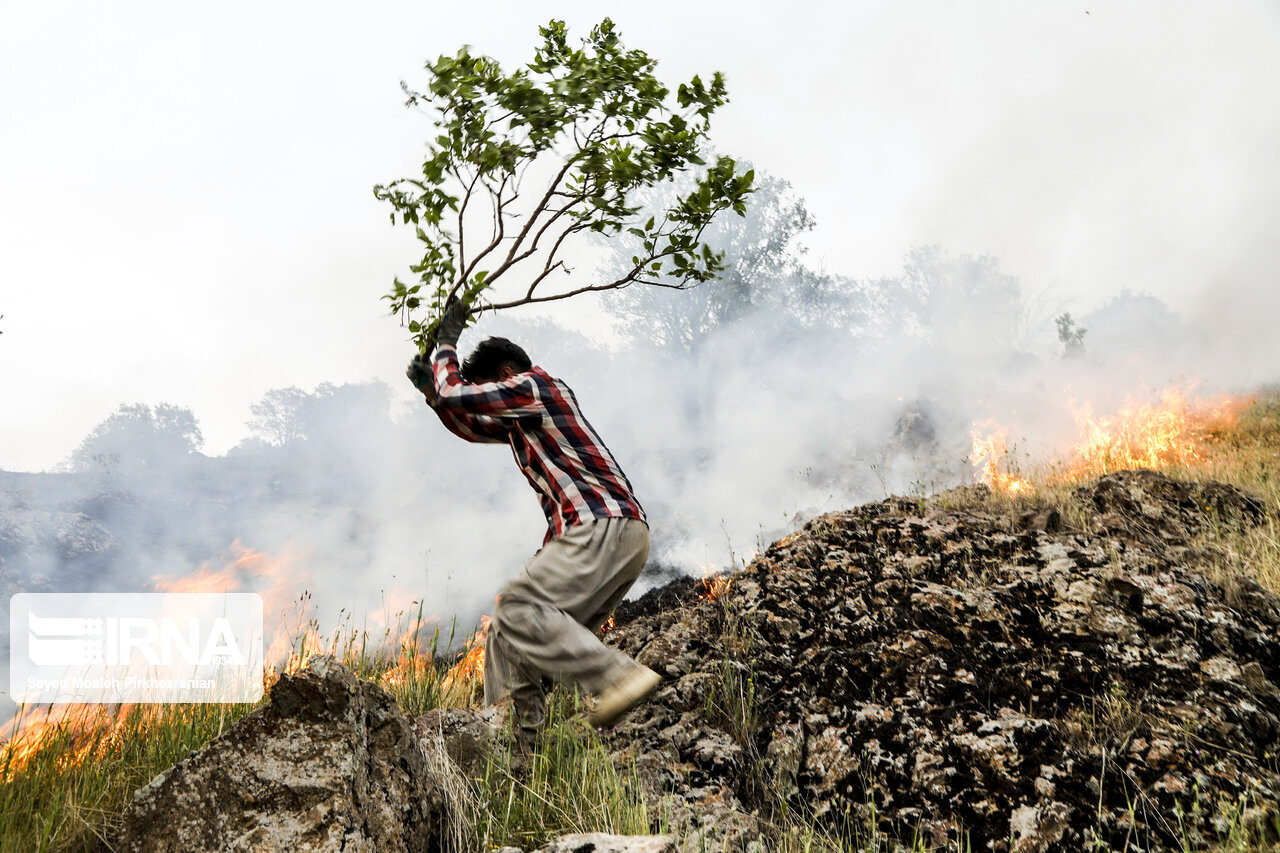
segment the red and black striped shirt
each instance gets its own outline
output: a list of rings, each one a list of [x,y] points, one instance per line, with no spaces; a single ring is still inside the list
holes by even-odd
[[[571,389],[536,366],[501,382],[469,383],[461,377],[456,349],[442,344],[437,350],[433,364],[437,398],[433,408],[449,431],[471,442],[508,443],[521,470],[537,493],[549,526],[544,543],[574,525],[597,518],[619,517],[647,520],[630,483],[612,455],[582,413]]]

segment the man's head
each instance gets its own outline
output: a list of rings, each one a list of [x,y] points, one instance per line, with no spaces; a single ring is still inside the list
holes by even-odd
[[[498,337],[489,337],[475,348],[462,365],[462,375],[469,382],[487,382],[504,380],[517,373],[528,371],[532,366],[532,362],[523,349],[506,338]]]

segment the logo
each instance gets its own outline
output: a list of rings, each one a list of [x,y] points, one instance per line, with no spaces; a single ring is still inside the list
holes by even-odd
[[[18,594],[10,600],[11,647],[10,691],[15,701],[35,703],[64,702],[253,702],[262,695],[263,644],[261,597],[255,594]]]

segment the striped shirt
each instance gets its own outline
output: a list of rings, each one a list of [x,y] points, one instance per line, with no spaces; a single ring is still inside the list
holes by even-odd
[[[543,544],[573,526],[593,519],[614,517],[647,520],[626,476],[582,413],[569,387],[537,366],[502,381],[469,384],[461,376],[455,347],[440,345],[433,363],[437,399],[433,408],[449,431],[471,442],[508,443],[522,472],[537,493],[549,527]]]

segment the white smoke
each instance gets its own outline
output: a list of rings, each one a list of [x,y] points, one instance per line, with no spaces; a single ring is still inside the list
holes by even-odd
[[[627,337],[600,326],[583,335],[546,320],[483,316],[462,340],[463,351],[490,333],[520,341],[536,363],[567,382],[630,477],[652,520],[655,562],[685,572],[730,568],[813,514],[897,494],[933,493],[968,481],[970,430],[988,417],[1011,428],[1020,452],[1043,460],[1071,445],[1076,429],[1068,402],[1087,401],[1103,412],[1176,383],[1199,382],[1199,392],[1242,391],[1278,377],[1276,338],[1263,332],[1280,307],[1249,278],[1238,288],[1224,285],[1199,318],[1180,317],[1151,296],[1120,292],[1107,306],[1075,316],[1085,331],[1083,356],[1065,360],[1052,322],[1059,309],[995,260],[924,247],[909,254],[898,276],[864,281],[816,269],[801,248],[801,227],[751,295],[682,347],[631,326]],[[346,616],[376,634],[395,612],[420,607],[449,633],[465,634],[540,542],[546,527],[535,498],[504,446],[468,445],[448,433],[397,376],[397,389],[380,383],[323,387],[282,396],[295,403],[296,433],[263,431],[220,457],[154,436],[155,423],[127,422],[108,454],[80,454],[76,472],[1,476],[0,579],[6,591],[150,591],[158,582],[234,561],[236,543],[288,563],[292,597],[307,594],[322,634]],[[726,294],[712,283],[699,293],[658,292],[666,312],[703,311]],[[619,303],[604,300],[604,317],[636,317]],[[180,431],[195,426],[167,410]],[[267,581],[246,575],[246,590]]]

